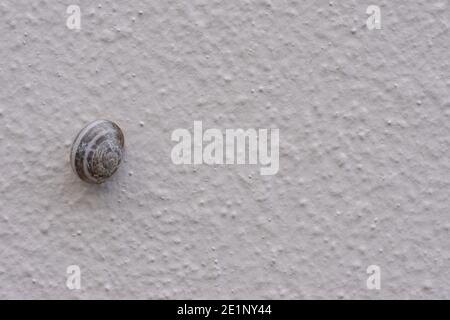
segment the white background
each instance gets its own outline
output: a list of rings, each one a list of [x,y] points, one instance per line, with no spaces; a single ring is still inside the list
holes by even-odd
[[[450,298],[449,252],[450,216],[450,97],[449,32],[450,10],[448,0],[416,1],[244,1],[49,1],[2,0],[0,10],[0,298],[282,298]],[[260,176],[258,166],[175,166],[170,159],[172,131],[178,128],[192,129],[194,119],[203,121],[204,128],[280,128],[280,172],[274,176]],[[69,148],[78,131],[90,121],[102,117],[120,124],[126,137],[126,160],[111,181],[101,186],[87,185],[72,173],[69,162]],[[82,290],[66,289],[66,267],[79,264],[82,274]],[[373,264],[381,267],[381,291],[366,289],[366,268]],[[371,3],[381,7],[382,30],[368,30],[366,9]],[[81,6],[81,31],[68,30],[66,8],[73,3]]]

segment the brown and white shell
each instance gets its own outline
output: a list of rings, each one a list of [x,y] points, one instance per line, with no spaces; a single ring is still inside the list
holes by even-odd
[[[121,162],[123,156],[124,142],[124,136],[118,125],[108,120],[96,120],[88,125],[80,131],[72,145],[70,159],[73,170],[83,181],[98,184],[102,183],[114,174],[117,170]]]

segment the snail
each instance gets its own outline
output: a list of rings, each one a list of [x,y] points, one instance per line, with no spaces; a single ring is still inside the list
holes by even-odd
[[[72,145],[70,159],[73,171],[77,174],[80,179],[87,182],[97,184],[101,184],[116,172],[121,162],[123,156],[124,142],[124,136],[118,125],[108,120],[96,120],[85,127],[80,131]]]

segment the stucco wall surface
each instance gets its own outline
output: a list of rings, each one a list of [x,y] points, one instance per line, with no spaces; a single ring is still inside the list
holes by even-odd
[[[448,0],[415,1],[327,1],[253,0],[232,1],[202,0],[178,1],[49,1],[1,0],[0,13],[0,298],[76,299],[111,298],[306,298],[419,298],[450,298],[450,161],[450,44],[450,10]],[[201,120],[205,128],[280,128],[280,171],[274,176],[261,176],[257,165],[174,165],[171,160],[171,132],[178,128],[192,129],[194,120]],[[99,118],[111,119],[122,127],[126,141],[126,159],[113,179],[101,186],[85,184],[74,175],[69,164],[69,148],[76,134],[86,123]],[[66,267],[75,264],[81,266],[82,284],[80,291],[66,288]],[[366,8],[372,4],[381,7],[382,30],[368,30]],[[381,290],[366,289],[366,268],[372,264],[381,268]],[[66,8],[73,3],[81,7],[81,30],[68,30]]]

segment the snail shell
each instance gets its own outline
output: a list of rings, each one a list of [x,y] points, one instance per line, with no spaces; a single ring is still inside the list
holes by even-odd
[[[73,171],[82,179],[87,182],[98,184],[102,183],[116,172],[122,160],[124,144],[124,136],[118,125],[108,120],[96,120],[88,125],[80,131],[72,145],[70,159]]]

